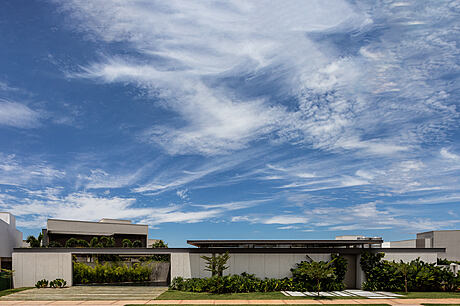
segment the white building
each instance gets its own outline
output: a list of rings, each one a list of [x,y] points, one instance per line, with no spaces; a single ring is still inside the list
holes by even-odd
[[[17,248],[22,246],[22,233],[16,229],[16,223],[15,218],[12,214],[5,212],[0,212],[0,267],[5,268],[11,268],[11,260],[12,256],[13,248]]]

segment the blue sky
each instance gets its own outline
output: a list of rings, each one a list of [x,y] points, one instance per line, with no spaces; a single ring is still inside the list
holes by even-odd
[[[185,246],[185,239],[330,239],[339,234],[382,235],[386,240],[411,238],[418,231],[460,228],[460,95],[459,72],[460,4],[456,1],[245,1],[10,1],[2,1],[0,12],[0,210],[13,212],[24,235],[37,234],[49,218],[96,220],[104,217],[129,219],[150,225],[150,236],[166,240],[172,246]]]

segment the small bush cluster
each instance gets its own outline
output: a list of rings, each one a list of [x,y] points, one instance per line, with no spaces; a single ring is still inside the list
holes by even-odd
[[[446,268],[439,267],[434,264],[425,263],[419,259],[411,261],[410,263],[399,263],[382,260],[384,253],[370,254],[372,253],[364,253],[361,258],[360,262],[367,279],[363,284],[363,289],[374,291],[380,290],[387,291],[403,291],[407,288],[408,291],[457,291],[460,285],[460,274],[456,276]]]
[[[66,285],[67,284],[65,280],[63,279],[56,279],[50,282],[47,280],[45,279],[44,279],[37,281],[37,283],[35,285],[36,288],[45,288],[49,286],[51,288],[64,288]]]
[[[180,277],[173,278],[169,288],[173,290],[178,290],[182,291],[195,292],[224,293],[234,293],[257,292],[268,292],[286,290],[292,290],[294,287],[292,278],[276,279],[259,279],[252,274],[242,273],[241,275],[215,276],[207,278],[198,278],[184,279]]]
[[[74,262],[73,271],[73,280],[75,284],[104,283],[134,282],[142,282],[149,281],[152,270],[149,266],[136,263],[129,268],[126,264],[122,264],[117,262],[100,264],[98,261],[94,267],[89,266],[83,263]]]

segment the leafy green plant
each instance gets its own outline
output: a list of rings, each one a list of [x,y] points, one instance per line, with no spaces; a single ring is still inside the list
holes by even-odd
[[[26,240],[27,243],[29,243],[29,246],[33,248],[37,248],[41,247],[43,237],[44,236],[40,233],[36,239],[35,236],[31,235],[28,236]]]
[[[312,262],[305,264],[298,268],[299,272],[303,274],[316,283],[316,290],[319,297],[321,289],[321,284],[325,279],[335,278],[335,268],[331,266],[332,261],[328,262],[321,261],[315,262],[317,261],[312,261]]]
[[[115,245],[115,239],[112,237],[102,236],[99,240],[100,243],[103,248],[110,247],[114,247]]]
[[[141,248],[142,246],[142,242],[139,240],[135,240],[132,245],[134,248]]]
[[[360,263],[367,280],[363,284],[363,289],[374,291],[378,290],[391,291],[423,291],[427,292],[444,291],[454,291],[458,290],[460,283],[460,274],[456,276],[446,268],[423,262],[419,258],[408,263],[383,261],[384,253],[379,253],[375,254],[369,253],[364,253],[361,257]]]
[[[151,245],[151,248],[168,248],[168,244],[166,243],[162,240],[159,240],[157,241]]]
[[[52,281],[49,284],[50,287],[53,288],[64,288],[66,285],[67,284],[65,280],[63,279],[56,279]]]
[[[51,241],[48,245],[48,247],[62,247],[62,246],[59,242],[55,241]]]
[[[0,280],[4,280],[0,286],[0,290],[13,288],[13,278],[14,270],[0,268]],[[6,285],[6,289],[5,287]]]
[[[135,263],[132,267],[125,264],[121,264],[118,262],[100,264],[98,261],[94,267],[83,264],[85,263],[74,262],[73,267],[73,280],[75,284],[102,283],[136,282],[142,282],[149,281],[152,270],[151,265],[143,265],[139,263]]]
[[[100,245],[99,243],[99,239],[96,237],[92,237],[92,239],[90,241],[89,245],[91,248],[95,248],[102,247],[101,243]]]
[[[132,244],[131,240],[127,239],[123,239],[122,242],[123,249],[124,248],[132,248],[133,246],[133,242]]]
[[[205,270],[211,272],[213,277],[214,276],[223,276],[223,271],[229,268],[225,265],[230,257],[228,250],[226,253],[220,255],[212,254],[212,256],[202,256],[200,257],[206,261],[206,266]]]
[[[71,238],[67,240],[65,244],[65,247],[70,248],[77,247],[78,243],[78,240],[75,238]]]
[[[35,285],[36,288],[44,288],[48,287],[49,282],[47,281],[49,280],[43,279],[38,281],[37,281]]]
[[[76,242],[77,247],[88,247],[90,246],[88,242],[86,240],[81,239],[77,240],[77,244]]]

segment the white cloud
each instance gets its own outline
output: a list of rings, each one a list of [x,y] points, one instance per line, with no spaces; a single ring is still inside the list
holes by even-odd
[[[66,172],[54,168],[41,160],[23,160],[17,157],[13,154],[9,155],[0,154],[0,184],[24,186],[31,186],[40,185],[44,183],[49,183],[63,178],[66,174]]]
[[[38,112],[31,109],[27,106],[16,102],[0,99],[0,125],[4,125],[9,126],[20,128],[33,128],[39,125],[40,114]]]
[[[447,148],[442,148],[440,151],[441,156],[444,158],[452,160],[460,160],[460,156],[454,153],[450,152],[449,151]]]
[[[148,206],[139,205],[138,200],[134,197],[122,197],[105,195],[99,195],[89,192],[77,192],[65,194],[61,188],[47,188],[43,190],[26,190],[28,196],[18,197],[9,195],[0,197],[0,210],[11,211],[18,217],[18,224],[23,227],[36,228],[44,226],[47,218],[97,221],[103,218],[130,219],[153,226],[164,223],[194,223],[208,221],[215,218],[225,218],[227,212],[248,208],[259,204],[264,201],[249,201],[214,204],[188,205]]]

